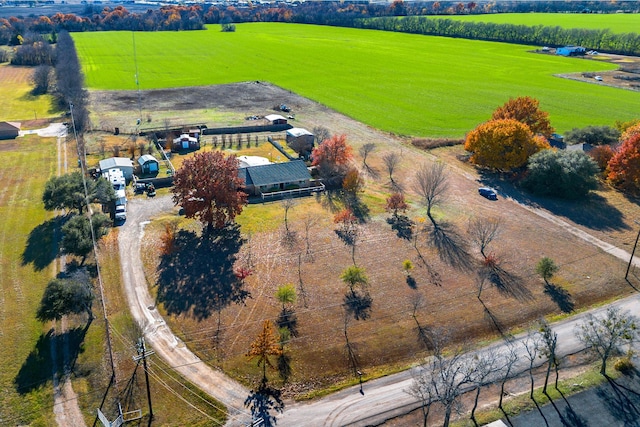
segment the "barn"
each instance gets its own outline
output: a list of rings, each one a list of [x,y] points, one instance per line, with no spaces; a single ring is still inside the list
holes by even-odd
[[[0,140],[9,139],[14,139],[18,137],[20,128],[19,124],[15,123],[4,122],[0,122]]]
[[[157,174],[159,170],[159,163],[157,159],[153,156],[149,154],[144,155],[139,157],[137,161],[141,169],[141,173],[145,175],[148,174]]]
[[[190,150],[200,150],[200,144],[199,139],[195,137],[189,136],[189,134],[183,134],[174,139],[171,149],[174,152]]]
[[[314,145],[314,140],[315,138],[313,134],[307,130],[302,128],[293,128],[286,131],[286,141],[288,146],[298,153],[302,157],[307,158],[311,153],[313,149]]]
[[[276,114],[271,114],[264,117],[270,124],[274,125],[287,124],[287,119],[284,117],[280,115]]]
[[[127,182],[131,181],[133,177],[133,170],[134,166],[132,160],[128,158],[124,157],[112,157],[100,161],[99,164],[100,171],[103,173],[107,172],[112,169],[117,169],[121,170]]]

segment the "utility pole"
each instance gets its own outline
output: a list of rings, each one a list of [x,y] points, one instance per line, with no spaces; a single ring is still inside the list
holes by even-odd
[[[639,229],[634,245],[629,262],[627,268],[625,276],[625,280],[628,281],[628,276],[631,266],[634,256],[638,242],[640,238],[640,229]],[[639,222],[634,220],[635,224],[640,224]]]
[[[149,381],[146,357],[147,357],[155,353],[153,350],[148,351],[146,350],[144,337],[138,339],[138,344],[137,348],[138,352],[138,356],[134,357],[135,362],[142,359],[145,376],[146,383],[146,387],[149,409],[149,424],[150,426],[153,418],[153,413]]]

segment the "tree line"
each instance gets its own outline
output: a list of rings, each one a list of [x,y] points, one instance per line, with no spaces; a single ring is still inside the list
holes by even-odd
[[[207,5],[172,5],[148,10],[144,13],[131,13],[123,6],[101,8],[96,5],[87,5],[81,14],[59,13],[49,16],[12,17],[8,19],[0,18],[0,45],[22,45],[21,39],[30,34],[53,34],[65,30],[71,32],[125,30],[136,31],[161,31],[198,30],[203,29],[205,24],[217,24],[251,22],[285,22],[368,28],[490,40],[549,45],[583,44],[595,49],[606,51],[634,52],[638,43],[631,35],[616,35],[595,30],[563,30],[557,27],[523,27],[497,24],[424,21],[423,15],[456,15],[517,12],[555,12],[576,13],[583,12],[613,13],[618,11],[638,12],[638,2],[558,2],[550,1],[485,3],[440,1],[430,2],[406,2],[397,0],[391,3],[378,4],[353,2],[306,2],[294,5],[252,5],[242,8],[233,6]],[[396,22],[391,17],[413,17],[408,20],[402,19]],[[372,19],[386,17],[382,20]]]
[[[360,28],[409,33],[502,42],[556,47],[570,45],[578,45],[605,52],[629,55],[640,55],[640,34],[634,33],[614,33],[609,29],[600,29],[596,30],[576,28],[562,28],[558,26],[550,26],[538,25],[534,26],[480,22],[465,22],[449,19],[435,19],[424,16],[412,16],[400,18],[392,17],[366,18],[356,21],[356,26]]]

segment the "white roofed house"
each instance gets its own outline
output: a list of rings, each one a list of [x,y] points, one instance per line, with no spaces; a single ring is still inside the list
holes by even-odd
[[[126,157],[112,157],[100,161],[99,164],[100,171],[104,174],[106,172],[113,169],[119,169],[122,173],[124,177],[127,182],[131,181],[133,177],[133,172],[134,166],[132,160]]]
[[[177,138],[173,139],[173,142],[171,147],[171,151],[175,152],[191,150],[200,150],[200,143],[198,138],[190,136],[189,134],[182,134]]]

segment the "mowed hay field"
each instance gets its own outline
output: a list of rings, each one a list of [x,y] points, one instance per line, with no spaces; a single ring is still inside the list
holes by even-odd
[[[471,22],[482,22],[519,25],[534,26],[538,25],[571,29],[575,28],[597,30],[607,29],[614,33],[636,33],[640,32],[640,14],[634,13],[606,14],[557,13],[496,13],[494,14],[470,15],[434,16],[435,19],[448,19]]]
[[[11,66],[7,64],[0,64],[0,99],[2,99],[2,105],[0,108],[0,121],[19,121],[39,119],[55,116],[57,112],[52,109],[52,97],[48,95],[33,96],[31,93],[32,87],[30,80],[34,68]]]
[[[401,135],[462,137],[465,133],[490,117],[492,111],[511,97],[527,95],[539,99],[542,109],[548,111],[553,125],[561,132],[580,126],[612,124],[613,120],[631,120],[640,109],[640,93],[556,77],[560,74],[612,70],[614,65],[597,62],[529,53],[533,47],[526,46],[355,29],[276,23],[237,24],[235,33],[222,33],[216,25],[204,31],[135,33],[138,75],[141,89],[207,85],[245,81],[267,81],[319,102],[375,128]],[[95,89],[136,89],[133,32],[101,32],[97,33],[77,33],[73,35],[83,66],[88,86]]]

